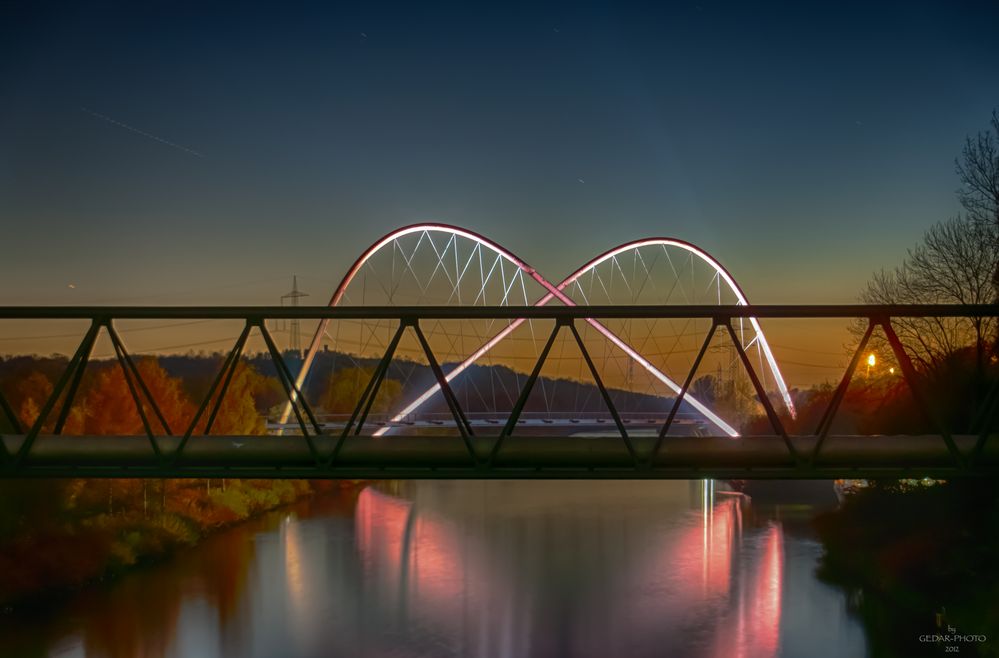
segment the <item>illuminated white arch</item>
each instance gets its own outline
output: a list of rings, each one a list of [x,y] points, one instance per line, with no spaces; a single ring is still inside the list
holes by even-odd
[[[736,297],[739,305],[748,305],[748,301],[743,291],[726,268],[705,251],[686,241],[670,238],[647,238],[626,243],[607,251],[590,261],[560,283],[557,288],[561,291],[577,280],[586,272],[613,258],[622,253],[648,246],[677,247],[696,256],[713,268],[717,274],[729,287]],[[750,323],[774,378],[786,407],[792,418],[797,415],[786,384],[759,323],[755,317],[748,317]],[[541,300],[538,305],[548,302]]]
[[[435,231],[463,237],[489,249],[507,260],[547,289],[552,289],[551,284],[526,263],[504,248],[484,236],[469,230],[449,225],[436,223],[421,223],[399,228],[389,233],[373,244],[358,257],[336,288],[328,304],[331,307],[339,305],[343,298],[349,285],[367,262],[385,246],[404,236],[425,231]],[[319,323],[304,360],[296,381],[296,389],[302,390],[304,382],[319,350],[323,335],[329,323],[329,319],[323,319]],[[506,327],[502,333],[489,341],[458,367],[447,374],[448,383],[490,349],[524,320],[517,320]],[[280,421],[281,425],[287,422],[292,410],[290,403],[285,406]],[[440,389],[435,383],[425,399],[423,395],[414,409],[419,406]],[[399,419],[413,412],[407,410]]]
[[[371,246],[355,261],[333,293],[328,306],[335,306],[340,303],[350,283],[369,259],[383,247],[406,235],[426,231],[442,232],[466,238],[486,247],[506,259],[532,278],[548,291],[534,306],[541,306],[557,298],[570,307],[577,303],[562,291],[590,269],[623,252],[649,245],[675,246],[686,250],[708,263],[731,288],[741,305],[747,305],[746,297],[727,270],[705,252],[687,242],[666,238],[654,238],[630,242],[610,250],[593,259],[556,286],[552,284],[524,261],[505,248],[481,235],[463,228],[437,223],[422,223],[401,228],[389,233]],[[587,322],[657,379],[678,394],[682,387],[637,352],[598,320],[587,318]],[[523,323],[525,319],[516,319],[445,375],[449,383]],[[756,318],[750,319],[789,411],[794,416],[794,409],[782,377]],[[301,389],[317,353],[329,320],[323,319],[318,326],[297,378],[297,389]],[[698,400],[688,391],[684,399],[729,436],[739,436],[737,431]],[[398,422],[412,413],[439,391],[439,385],[435,384],[392,418],[392,422]],[[291,405],[287,404],[279,422],[285,423],[291,412]],[[386,426],[373,433],[378,436],[387,432],[390,427]]]

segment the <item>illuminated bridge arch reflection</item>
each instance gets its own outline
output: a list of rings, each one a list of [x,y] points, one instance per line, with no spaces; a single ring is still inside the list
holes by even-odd
[[[360,494],[354,519],[357,549],[367,588],[360,600],[375,608],[396,632],[431,637],[461,655],[575,655],[580,656],[659,655],[665,646],[692,656],[774,656],[778,653],[784,602],[784,535],[779,524],[744,529],[744,497],[716,492],[712,482],[671,482],[669,492],[644,482],[629,483],[648,490],[631,499],[674,509],[662,526],[634,523],[649,516],[641,502],[630,516],[612,489],[577,483],[531,483],[531,494],[518,495],[516,482],[436,482],[431,487],[417,487],[402,499],[369,487]],[[500,511],[493,512],[489,500],[504,500]],[[544,498],[543,508],[531,501]]]

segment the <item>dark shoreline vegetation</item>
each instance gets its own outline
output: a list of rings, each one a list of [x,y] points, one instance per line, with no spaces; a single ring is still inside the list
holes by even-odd
[[[337,490],[355,488],[364,484],[356,481],[248,480],[107,480],[70,480],[70,488],[89,488],[103,497],[125,499],[144,489],[145,512],[128,508],[89,515],[72,509],[53,512],[47,524],[28,527],[23,516],[15,535],[5,526],[0,546],[0,614],[45,607],[91,585],[115,578],[133,569],[154,565],[188,547],[193,547],[212,534],[313,496],[321,496]],[[51,500],[53,492],[65,492],[63,483],[49,480],[3,482],[3,497],[28,502]],[[11,521],[11,504],[2,505],[5,521]],[[151,512],[148,504],[153,493],[158,497]]]
[[[877,482],[853,495],[836,511],[819,516],[814,523],[825,549],[819,576],[847,590],[853,608],[865,622],[872,651],[877,657],[950,654],[999,656],[999,483],[993,480],[955,480],[926,487],[912,482]],[[857,413],[857,396],[848,397],[831,431],[864,434],[938,434],[940,427],[953,433],[989,434],[994,442],[999,404],[989,398],[999,379],[999,328],[996,317],[942,319],[894,318],[891,323],[916,371],[916,382],[930,408],[919,408],[905,387],[888,385],[883,395],[868,396],[865,413]],[[956,194],[964,212],[930,227],[898,266],[876,272],[859,297],[865,304],[996,304],[999,299],[999,112],[993,110],[988,129],[966,139],[955,165],[960,184]],[[985,634],[987,642],[940,645],[918,641],[921,634],[947,633],[950,627],[960,634]],[[879,363],[900,366],[877,331],[869,344]],[[814,405],[805,404],[791,432],[812,431],[817,421]],[[858,344],[867,325],[859,321],[852,329]]]
[[[944,482],[904,481],[872,481],[848,495],[837,509],[819,514],[812,523],[825,550],[817,572],[821,579],[844,590],[851,610],[863,621],[873,656],[898,656],[939,655],[944,647],[919,641],[920,635],[946,632],[948,624],[964,634],[985,634],[990,642],[960,645],[961,655],[999,656],[999,522],[999,482],[990,479],[970,478]],[[996,418],[976,420],[976,411],[999,376],[993,345],[981,351],[970,347],[955,351],[920,372],[919,384],[941,421],[952,433],[978,433],[987,425],[995,432]],[[917,406],[902,376],[882,374],[853,381],[832,426],[832,433],[871,435],[886,434],[936,434],[926,415]],[[789,433],[812,433],[833,392],[829,385],[796,394],[797,418],[781,417]],[[756,418],[747,425],[748,433],[769,431],[767,418]],[[883,371],[894,365],[890,356],[882,353]]]
[[[961,634],[982,634],[989,639],[984,643],[961,643],[960,655],[999,656],[999,529],[999,486],[991,480],[957,480],[930,486],[908,485],[897,482],[880,482],[849,496],[840,509],[820,515],[813,523],[826,550],[818,572],[819,577],[846,590],[851,608],[865,623],[873,656],[937,655],[944,650],[936,644],[919,642],[919,635],[947,632],[948,624]]]

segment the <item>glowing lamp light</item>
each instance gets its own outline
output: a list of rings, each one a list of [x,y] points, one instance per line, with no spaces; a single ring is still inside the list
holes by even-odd
[[[868,356],[867,363],[869,367],[874,367],[876,363],[876,359],[875,354],[872,353]]]
[[[895,369],[896,368],[893,367],[889,368],[889,374],[890,374],[894,375],[895,371]]]

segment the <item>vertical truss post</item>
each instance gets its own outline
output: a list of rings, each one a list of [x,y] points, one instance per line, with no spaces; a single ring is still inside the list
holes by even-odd
[[[13,466],[17,466],[25,459],[48,417],[62,393],[72,379],[76,386],[72,386],[68,393],[62,410],[67,415],[82,373],[85,368],[85,362],[93,346],[101,325],[98,319],[93,318],[91,325],[45,404],[42,409],[13,460]],[[60,425],[56,433],[62,430]]]
[[[771,425],[784,441],[790,455],[796,463],[800,461],[798,453],[791,441],[758,376],[757,375],[731,324],[731,318],[726,318],[724,324],[731,338],[738,355],[743,364],[752,383],[759,399],[765,410]]]
[[[186,445],[219,387],[220,383],[225,377],[225,383],[219,394],[217,402],[206,426],[205,434],[208,434],[221,404],[222,398],[231,379],[250,330],[250,323],[246,322],[242,331],[232,349],[227,356],[219,372],[213,382],[190,424],[172,456],[174,461],[179,459]]]
[[[125,362],[130,370],[167,436],[172,436],[172,431],[163,414],[156,402],[149,389],[142,378],[136,365],[125,347],[124,343],[115,329],[112,321],[109,321],[106,325],[109,336],[116,347],[116,351],[120,350]]]
[[[814,465],[830,429],[833,421],[850,384],[875,327],[875,322],[873,318],[869,318],[867,328],[853,355],[851,360],[845,372],[820,420],[815,433],[818,437],[809,459],[809,463]]]
[[[261,319],[256,322],[275,364],[279,379],[299,422],[300,427],[313,457],[318,465],[321,461],[320,456],[296,402],[296,397],[298,403],[302,406],[317,435],[322,434],[322,430],[310,407],[295,385],[294,380],[273,340]]]
[[[893,328],[889,317],[881,317],[880,321],[893,352],[900,365],[905,379],[916,404],[926,420],[938,431],[959,468],[965,467],[965,461],[951,436],[923,396],[920,388],[917,374],[911,360],[900,341]]]
[[[498,453],[501,445],[506,437],[511,435],[525,406],[531,392],[538,378],[550,351],[565,321],[560,318],[556,320],[555,325],[541,353],[516,402],[513,407],[506,423],[495,443],[486,461],[487,464],[492,462]]]
[[[570,320],[568,326],[581,352],[594,380],[613,419],[632,459],[636,465],[640,463],[640,460],[623,423],[603,382],[575,326],[574,321]]]
[[[125,362],[123,348],[112,336],[112,344],[116,354],[118,364],[121,370],[127,386],[144,429],[152,447],[155,455],[158,461],[162,456],[161,451],[156,440],[150,423],[145,411],[134,382],[132,381],[131,374]],[[111,321],[107,319],[105,326],[111,336]]]
[[[453,416],[462,439],[474,463],[478,463],[479,459],[471,442],[470,437],[474,435],[471,426],[464,414],[428,342],[419,325],[418,318],[410,321],[416,335],[428,359],[429,365],[437,380],[443,395]]]
[[[714,318],[711,327],[706,335],[701,347],[676,398],[667,418],[660,431],[654,448],[648,458],[648,465],[651,466],[658,455],[665,437],[678,412],[683,400],[691,385],[698,368],[710,345],[710,341],[714,335],[719,324],[718,318]]]

